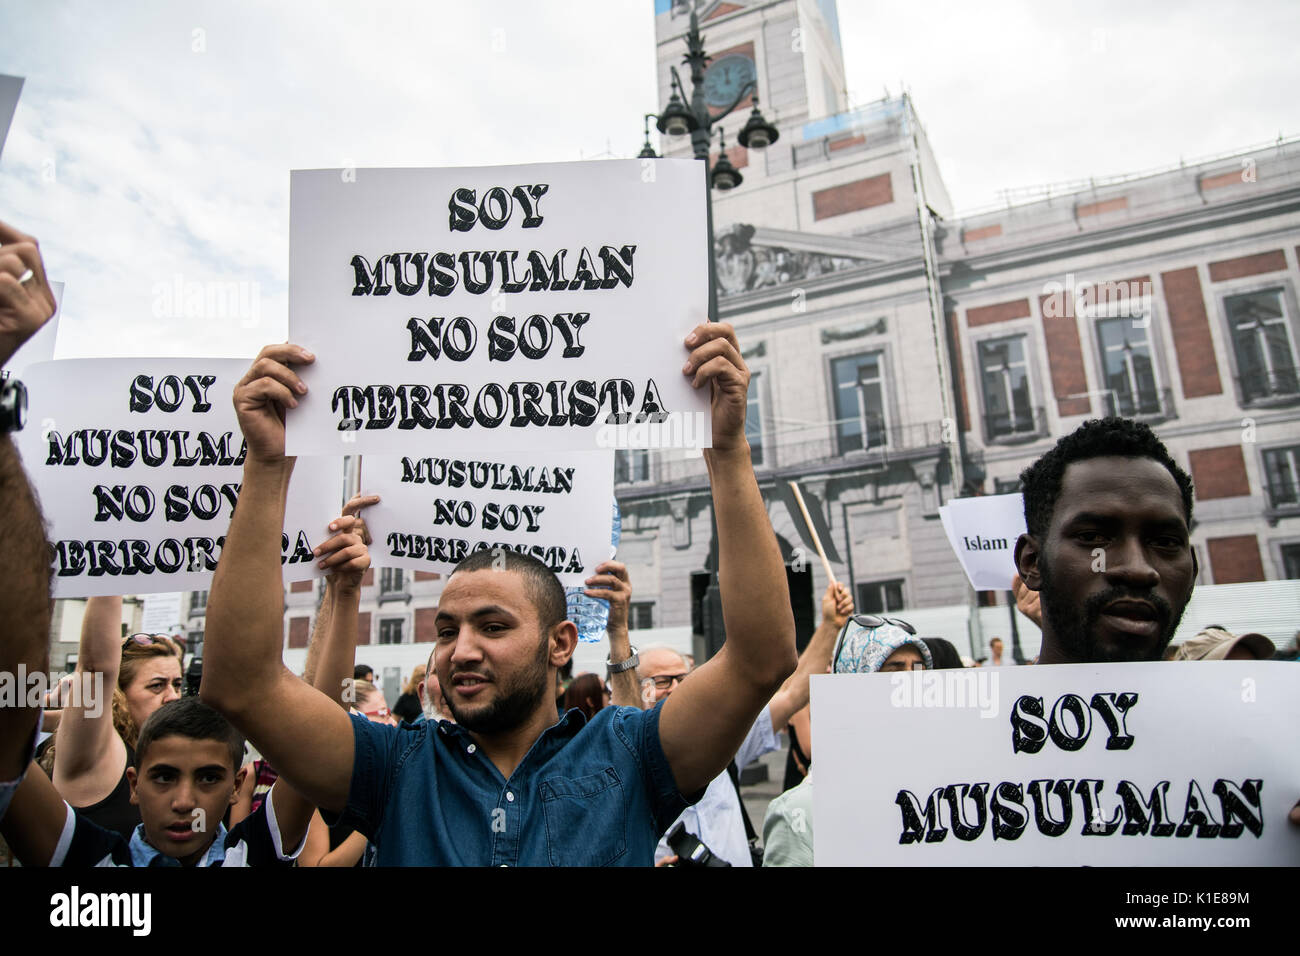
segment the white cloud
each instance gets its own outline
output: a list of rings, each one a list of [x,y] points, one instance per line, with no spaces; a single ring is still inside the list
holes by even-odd
[[[59,353],[66,356],[189,353],[243,355],[285,335],[289,169],[345,165],[477,165],[572,160],[606,151],[633,156],[641,145],[641,114],[657,107],[652,3],[603,0],[363,3],[145,2],[129,4],[49,1],[8,7],[0,43],[0,71],[28,78],[0,168],[4,219],[40,237],[51,274],[68,282]],[[947,185],[959,210],[993,201],[999,188],[1131,171],[1270,139],[1295,116],[1290,100],[1297,79],[1291,44],[1300,31],[1300,7],[1291,2],[1257,3],[1246,12],[1218,3],[1094,3],[1074,11],[1028,2],[918,4],[841,1],[839,10],[850,87],[865,102],[906,82],[934,144]],[[156,284],[186,281],[236,281],[259,285],[261,325],[154,316]]]

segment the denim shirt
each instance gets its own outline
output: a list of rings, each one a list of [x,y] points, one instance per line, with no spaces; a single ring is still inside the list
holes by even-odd
[[[566,866],[651,866],[658,838],[690,802],[679,793],[659,741],[659,711],[610,706],[588,721],[580,710],[572,709],[539,737],[507,781],[464,728],[444,720],[391,727],[353,715],[355,751],[349,801],[338,821],[366,835],[378,848],[376,865]]]

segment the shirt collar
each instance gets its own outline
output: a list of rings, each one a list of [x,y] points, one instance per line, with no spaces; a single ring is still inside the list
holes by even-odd
[[[177,859],[165,855],[147,843],[144,836],[144,826],[140,823],[133,832],[129,844],[133,866],[138,867],[163,867],[172,866],[177,867],[181,865]],[[225,840],[227,832],[223,824],[219,823],[216,835],[207,853],[196,865],[200,867],[208,867],[220,865],[225,859]]]

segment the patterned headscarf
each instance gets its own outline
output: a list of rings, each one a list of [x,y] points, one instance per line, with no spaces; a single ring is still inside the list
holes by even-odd
[[[920,638],[893,624],[886,623],[874,628],[866,628],[850,619],[846,625],[846,630],[841,639],[838,656],[834,660],[834,673],[877,673],[891,655],[902,646],[909,644],[915,646],[921,655],[927,669],[932,669],[933,663],[929,649]]]

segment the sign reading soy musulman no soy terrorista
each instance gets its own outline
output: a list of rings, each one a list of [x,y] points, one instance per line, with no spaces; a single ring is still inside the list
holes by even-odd
[[[393,454],[454,449],[458,454],[571,450],[619,447],[710,447],[707,389],[695,391],[682,373],[685,335],[708,317],[705,197],[699,163],[689,160],[622,160],[508,167],[294,171],[291,179],[290,340],[313,351],[317,360],[301,374],[310,392],[287,419],[288,454]]]

